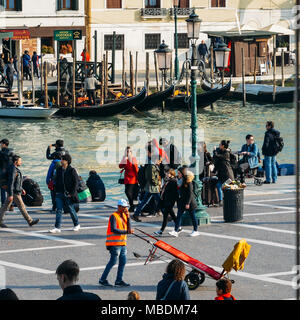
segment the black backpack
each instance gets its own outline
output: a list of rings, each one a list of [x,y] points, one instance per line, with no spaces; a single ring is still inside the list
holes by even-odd
[[[283,138],[281,137],[279,136],[281,135],[276,135],[275,137],[274,135],[274,140],[275,152],[278,153],[282,151],[284,146]]]
[[[238,162],[236,156],[232,153],[230,151],[230,164],[233,169],[234,169],[238,167]]]
[[[26,191],[26,195],[22,196],[24,203],[27,206],[41,206],[44,200],[39,186],[38,183],[31,179],[25,179],[22,184],[22,188]]]
[[[7,185],[8,181],[9,166],[12,164],[12,159],[13,155],[12,151],[8,151],[10,152],[8,153],[1,151],[0,152],[0,187],[5,186]]]
[[[145,166],[141,166],[139,167],[138,176],[138,183],[140,186],[142,190],[144,188],[146,184],[145,173]]]

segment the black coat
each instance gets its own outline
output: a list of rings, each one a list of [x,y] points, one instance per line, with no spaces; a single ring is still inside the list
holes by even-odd
[[[19,195],[22,193],[23,187],[22,189],[23,177],[21,171],[13,164],[9,166],[8,173],[8,185],[7,192],[8,196],[12,196],[14,194]]]
[[[67,192],[71,197],[72,202],[75,203],[79,203],[79,200],[77,192],[79,179],[77,173],[75,169],[69,165],[65,171],[65,173],[62,166],[57,168],[56,173],[54,180],[55,190],[56,193],[63,193]]]
[[[64,147],[60,147],[55,149],[55,153],[54,151],[51,155],[50,150],[50,148],[48,147],[46,151],[46,158],[49,160],[61,159],[61,156],[67,154],[68,154],[68,152]]]
[[[106,198],[106,193],[105,186],[102,180],[99,175],[90,175],[86,183],[91,193],[92,199],[93,202],[97,202],[99,201],[101,202],[105,200]]]
[[[161,195],[161,206],[162,208],[171,207],[173,208],[175,204],[175,203],[178,199],[179,195],[178,194],[177,182],[176,179],[169,179],[171,180],[167,181],[163,188]]]
[[[262,148],[262,154],[265,156],[274,156],[277,154],[276,149],[275,137],[279,137],[281,133],[273,128],[271,129],[270,129],[265,132],[264,141]]]
[[[217,172],[218,179],[222,184],[227,180],[229,179],[234,180],[234,175],[230,162],[230,151],[226,149],[222,150],[218,148],[218,149],[214,151],[214,155],[213,158],[215,167],[215,171]]]
[[[83,301],[90,300],[97,301],[102,299],[97,295],[93,293],[85,292],[84,293],[82,289],[79,285],[75,285],[73,286],[72,286],[65,288],[63,292],[63,296],[57,299],[57,300],[68,301],[72,300],[79,301]]]
[[[193,184],[194,183],[190,182],[186,184],[188,185],[186,187],[185,184],[182,184],[179,189],[179,193],[178,208],[179,211],[186,211],[185,206],[188,205],[190,206],[189,210],[193,210],[197,208],[197,205],[195,197],[193,190]]]

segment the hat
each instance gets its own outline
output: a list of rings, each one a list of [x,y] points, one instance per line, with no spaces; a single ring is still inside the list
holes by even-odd
[[[127,201],[128,200],[122,199],[118,201],[118,206],[127,207],[129,207],[129,205]]]

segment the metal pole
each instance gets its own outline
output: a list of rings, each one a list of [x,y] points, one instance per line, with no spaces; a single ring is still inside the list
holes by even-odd
[[[97,72],[97,30],[95,30],[94,37],[94,75],[96,78]]]
[[[199,164],[200,158],[197,151],[197,145],[198,141],[197,136],[198,122],[197,115],[197,84],[196,73],[198,69],[197,64],[197,55],[195,43],[192,43],[191,76],[191,103],[192,101],[191,110],[191,118],[192,140],[192,157],[195,167],[195,181],[198,189],[194,191],[197,195],[196,199],[197,207],[195,215],[199,225],[205,225],[210,224],[210,217],[206,211],[206,207],[202,203],[201,197],[202,183],[199,178]],[[182,225],[191,225],[191,220],[189,214],[184,213],[183,217],[183,221]]]
[[[49,108],[48,97],[48,90],[47,75],[47,63],[45,60],[44,65],[44,78],[45,94],[45,107],[48,108]]]
[[[276,38],[274,35],[273,40],[273,103],[275,102],[276,96]]]
[[[35,87],[34,74],[33,63],[31,60],[31,69],[32,85],[32,103],[35,104]]]
[[[75,115],[76,101],[76,87],[75,89],[76,84],[75,80],[76,66],[76,53],[74,49],[73,51],[73,57],[72,74],[72,104],[73,112]],[[73,49],[74,47],[76,42],[77,41],[73,40]]]
[[[178,80],[179,78],[179,68],[178,51],[178,40],[177,23],[177,13],[178,7],[176,6],[174,6],[174,11],[175,29],[175,79]]]
[[[57,102],[56,104],[59,108],[60,104],[60,60],[58,60],[57,65]]]
[[[43,65],[43,55],[41,52],[41,56],[40,71],[40,80],[41,78],[40,87],[40,97],[42,97],[43,87],[43,78],[44,74]]]
[[[115,59],[116,43],[116,33],[114,30],[113,35],[113,39],[112,56],[112,68],[111,83],[114,84],[115,82]]]
[[[135,73],[135,95],[137,94],[138,80],[138,50],[136,53],[136,58]]]

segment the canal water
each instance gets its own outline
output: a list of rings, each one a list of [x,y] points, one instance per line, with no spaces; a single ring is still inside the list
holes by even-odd
[[[124,194],[123,186],[118,185],[119,171],[115,162],[103,165],[99,164],[96,158],[97,151],[101,144],[97,138],[97,134],[104,129],[111,130],[117,134],[119,130],[119,121],[127,121],[128,131],[136,129],[144,129],[149,133],[151,129],[189,129],[191,120],[190,113],[182,111],[171,112],[166,110],[163,114],[160,110],[153,110],[148,113],[135,115],[123,115],[107,119],[54,118],[46,120],[12,119],[0,119],[0,138],[8,138],[14,151],[23,158],[22,172],[24,176],[28,176],[38,182],[40,186],[45,199],[45,205],[50,203],[49,192],[46,185],[45,180],[50,161],[45,158],[47,146],[54,143],[58,139],[65,140],[65,146],[72,156],[74,166],[82,177],[86,179],[90,170],[97,170],[103,178],[107,191],[108,199],[116,199]],[[240,150],[247,134],[253,134],[260,149],[262,145],[265,129],[265,122],[271,120],[275,122],[275,127],[280,131],[285,143],[284,150],[278,156],[278,163],[295,163],[295,110],[293,105],[261,105],[249,103],[244,108],[241,102],[227,101],[223,100],[216,103],[213,111],[207,108],[198,113],[198,126],[204,133],[204,139],[208,147],[208,151],[212,152],[214,146],[217,146],[222,139],[230,140],[232,150]]]

